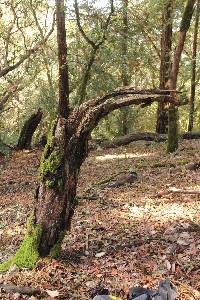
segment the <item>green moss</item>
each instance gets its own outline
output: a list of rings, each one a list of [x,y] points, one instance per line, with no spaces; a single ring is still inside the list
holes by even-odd
[[[185,159],[184,159],[180,161],[179,162],[180,165],[185,165],[189,163],[189,161]]]
[[[6,271],[13,265],[17,265],[18,267],[32,269],[35,267],[37,262],[40,257],[38,250],[38,247],[41,235],[42,230],[41,226],[36,226],[33,224],[32,217],[30,217],[27,222],[27,233],[20,247],[17,251],[14,257],[0,265],[0,272],[2,272]]]
[[[41,159],[40,168],[40,179],[41,181],[45,181],[45,183],[49,188],[53,188],[59,179],[57,175],[58,174],[58,170],[62,162],[64,151],[63,149],[60,149],[59,145],[55,145],[54,140],[55,122],[53,122],[48,134],[47,144],[46,145]]]
[[[53,247],[50,252],[50,257],[56,259],[60,256],[61,251],[61,247],[64,236],[64,232],[63,231],[60,235],[60,237],[58,241]]]

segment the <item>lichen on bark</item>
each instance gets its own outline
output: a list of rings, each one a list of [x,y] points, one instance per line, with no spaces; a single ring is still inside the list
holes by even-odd
[[[0,272],[4,272],[8,270],[11,266],[16,265],[20,268],[25,268],[32,269],[37,266],[36,265],[40,257],[38,250],[38,246],[39,244],[42,231],[42,227],[39,225],[35,226],[33,220],[32,216],[30,216],[27,222],[27,232],[22,242],[20,247],[17,251],[14,257],[0,265]]]

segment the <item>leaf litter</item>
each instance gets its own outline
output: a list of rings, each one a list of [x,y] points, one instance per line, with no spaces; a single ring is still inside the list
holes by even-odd
[[[183,189],[200,189],[200,171],[186,170],[185,164],[199,160],[200,141],[182,141],[178,151],[174,154],[169,155],[165,154],[165,145],[161,143],[136,142],[124,147],[113,149],[92,151],[81,169],[78,188],[79,203],[73,220],[71,233],[66,234],[62,247],[62,254],[59,260],[44,259],[39,261],[36,269],[31,271],[16,268],[0,275],[0,283],[9,283],[40,288],[44,299],[90,299],[91,290],[100,282],[115,296],[126,295],[130,287],[139,286],[155,288],[160,279],[169,277],[179,290],[179,299],[200,299],[200,206],[200,195],[168,194],[158,198],[157,193],[171,187]],[[38,168],[41,151],[20,151],[15,153],[1,165],[0,196],[0,261],[3,261],[14,254],[24,236],[26,219],[33,206],[33,192],[38,182]],[[136,171],[138,175],[138,181],[114,189],[102,188],[99,183],[118,174],[132,171]],[[0,299],[40,299],[35,296],[31,296],[1,293]],[[92,193],[97,195],[89,200],[85,196]]]

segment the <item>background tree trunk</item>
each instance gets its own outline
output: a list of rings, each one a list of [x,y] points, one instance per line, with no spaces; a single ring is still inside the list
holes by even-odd
[[[37,128],[42,118],[43,112],[39,109],[37,113],[32,114],[30,118],[26,121],[22,128],[18,142],[17,147],[18,150],[27,149],[31,149],[31,144],[33,135]]]
[[[168,85],[171,90],[176,90],[177,85],[177,81],[181,57],[185,42],[187,31],[189,30],[190,24],[192,18],[193,10],[196,0],[188,0],[186,4],[181,23],[180,28],[179,38],[175,52],[173,61],[172,68]],[[177,129],[178,124],[177,123],[178,119],[177,112],[178,112],[177,107],[173,104],[171,104],[169,110],[170,111],[169,116],[168,135],[168,139],[167,152],[174,152],[178,147],[178,127]],[[174,92],[171,93],[172,97],[176,97],[175,96]]]
[[[121,35],[122,39],[121,47],[122,55],[122,66],[121,70],[122,84],[124,86],[128,86],[130,83],[129,69],[128,62],[128,3],[129,5],[128,0],[124,0],[122,1],[123,15],[123,23]],[[121,109],[120,114],[120,124],[122,135],[127,135],[129,130],[129,126],[128,126],[130,114],[130,107],[126,107]]]
[[[167,0],[169,1],[164,4],[162,16],[162,23],[161,44],[161,52],[160,73],[160,89],[164,90],[169,79],[171,68],[171,59],[172,37],[172,0]],[[157,117],[156,132],[162,134],[163,134],[167,133],[168,125],[168,109],[163,103],[159,103],[158,106],[157,113]]]
[[[194,117],[194,111],[195,99],[196,81],[196,64],[197,48],[198,30],[199,23],[200,5],[200,0],[197,1],[196,13],[195,24],[193,41],[192,56],[191,67],[192,65],[191,76],[191,90],[189,106],[189,116],[188,131],[192,131],[193,127]]]

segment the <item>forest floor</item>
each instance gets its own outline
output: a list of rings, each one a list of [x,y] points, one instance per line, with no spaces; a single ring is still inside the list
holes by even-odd
[[[91,292],[100,281],[114,295],[121,296],[124,300],[129,288],[134,286],[157,287],[159,282],[163,278],[170,278],[177,288],[179,293],[179,299],[200,299],[200,226],[200,195],[181,194],[171,193],[160,197],[156,194],[172,187],[195,190],[200,189],[200,170],[195,171],[187,170],[184,165],[189,162],[200,161],[200,141],[183,141],[175,154],[165,155],[165,145],[161,143],[136,142],[127,146],[114,149],[92,151],[83,166],[81,171],[78,190],[78,196],[90,196],[95,194],[97,199],[80,199],[73,221],[71,233],[65,236],[62,248],[62,255],[60,260],[40,260],[35,271],[20,270],[16,267],[12,268],[6,273],[0,275],[0,283],[12,283],[25,286],[38,287],[43,291],[47,292],[45,299],[66,299],[79,300],[90,299]],[[12,256],[22,240],[25,233],[26,218],[33,207],[33,194],[34,188],[37,184],[38,168],[41,152],[37,150],[16,152],[9,158],[0,158],[0,262]],[[138,181],[118,188],[101,188],[96,184],[122,172],[128,172],[134,169],[138,174]],[[17,294],[6,294],[1,292],[0,299],[40,299],[36,297],[21,296]]]

